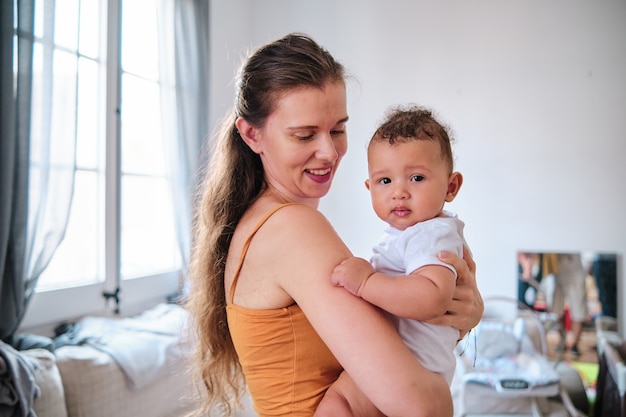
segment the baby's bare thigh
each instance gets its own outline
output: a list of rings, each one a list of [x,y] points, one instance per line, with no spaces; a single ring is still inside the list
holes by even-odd
[[[346,372],[342,372],[339,378],[329,389],[314,417],[332,416],[337,417],[385,417],[362,392],[356,385]]]

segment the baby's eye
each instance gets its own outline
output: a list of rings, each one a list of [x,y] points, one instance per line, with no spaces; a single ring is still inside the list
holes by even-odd
[[[391,180],[388,178],[382,178],[378,180],[378,183],[383,184],[387,184],[391,183]]]
[[[411,177],[411,181],[416,182],[420,182],[424,180],[424,177],[421,175],[414,175]]]

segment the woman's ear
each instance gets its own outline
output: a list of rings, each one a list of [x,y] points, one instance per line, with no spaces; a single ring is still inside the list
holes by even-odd
[[[452,172],[449,177],[448,188],[445,201],[448,202],[452,202],[458,193],[461,187],[463,182],[463,178],[461,173],[457,172]]]
[[[240,136],[243,140],[250,148],[254,153],[261,154],[261,145],[259,139],[259,129],[254,126],[241,117],[238,117],[235,123]]]

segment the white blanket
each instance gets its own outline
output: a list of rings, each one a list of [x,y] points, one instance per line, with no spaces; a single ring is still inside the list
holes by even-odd
[[[84,317],[76,325],[72,339],[76,344],[87,344],[110,355],[125,373],[130,389],[141,389],[172,370],[171,366],[184,354],[184,346],[181,342],[181,333],[186,324],[187,312],[182,307],[172,304],[161,304],[137,316],[129,318]]]

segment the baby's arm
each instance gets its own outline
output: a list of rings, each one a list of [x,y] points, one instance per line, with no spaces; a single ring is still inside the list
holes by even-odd
[[[464,241],[462,235],[463,223],[454,217],[443,216],[419,224],[403,232],[401,236],[397,236],[388,247],[393,251],[398,255],[404,259],[404,265],[395,265],[395,268],[402,267],[406,276],[389,276],[379,272],[370,276],[362,286],[360,296],[371,303],[397,316],[423,321],[431,320],[442,316],[447,310],[453,298],[456,284],[457,272],[454,268],[441,262],[436,254],[443,250],[450,251],[460,256],[463,252]],[[386,255],[381,254],[381,260]]]
[[[361,258],[351,257],[346,260],[336,267],[331,278],[334,285],[341,286],[353,294],[377,306],[394,315],[419,320],[427,320],[443,315],[454,293],[456,275],[453,271],[446,267],[439,265],[427,265],[420,268],[408,275],[392,277],[379,272],[375,272],[370,263]]]
[[[370,276],[375,273],[373,266],[365,259],[357,257],[349,257],[340,264],[335,267],[331,276],[331,280],[334,285],[340,286],[356,296],[361,297],[361,289]]]

